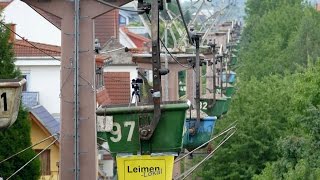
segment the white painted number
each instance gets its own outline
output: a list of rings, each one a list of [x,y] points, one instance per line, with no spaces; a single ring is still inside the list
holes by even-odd
[[[111,134],[117,136],[115,137],[110,137],[110,140],[114,142],[119,142],[121,140],[122,136],[121,131],[121,127],[119,123],[115,122],[113,124],[113,128],[111,132],[110,132]],[[116,128],[116,130],[113,129]]]
[[[113,128],[111,132],[110,133],[116,137],[110,137],[110,140],[114,142],[119,142],[122,138],[121,125],[119,123],[115,122],[113,124]],[[133,134],[135,125],[135,121],[125,121],[124,123],[124,127],[126,127],[130,126],[130,128],[128,134],[127,141],[131,141],[132,139]]]
[[[208,103],[206,102],[200,102],[200,109],[207,110],[207,107]]]
[[[135,121],[127,121],[125,122],[124,123],[124,127],[126,127],[130,126],[129,133],[128,134],[127,141],[131,141],[132,139],[133,132],[135,125]]]

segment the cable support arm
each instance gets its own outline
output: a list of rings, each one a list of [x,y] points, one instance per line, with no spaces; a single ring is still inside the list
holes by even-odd
[[[159,5],[162,6],[158,0],[152,0],[151,9],[152,17],[151,22],[152,26],[151,31],[152,37],[151,35],[152,45],[152,60],[153,82],[153,88],[154,92],[152,93],[154,109],[153,116],[153,120],[149,123],[151,124],[141,124],[139,130],[140,139],[145,140],[149,140],[152,136],[155,129],[161,117],[161,110],[160,106],[161,102],[161,76],[162,74],[160,73],[161,69],[160,55],[159,34]]]
[[[111,3],[109,3],[103,0],[96,0],[99,2],[106,5],[114,8],[117,9],[125,11],[133,12],[140,13],[146,12],[143,10],[133,10],[120,7],[115,5]]]

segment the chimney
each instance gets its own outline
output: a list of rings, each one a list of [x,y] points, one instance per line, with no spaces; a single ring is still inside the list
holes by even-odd
[[[10,23],[12,24],[9,24],[10,29],[11,29],[10,33],[9,42],[14,42],[15,40],[15,34],[12,32],[16,32],[16,24]]]

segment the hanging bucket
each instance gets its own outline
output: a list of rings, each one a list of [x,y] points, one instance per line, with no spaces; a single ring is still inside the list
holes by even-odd
[[[195,134],[193,135],[187,130],[195,126],[196,122],[196,118],[187,118],[185,123],[186,133],[184,134],[183,141],[183,147],[189,151],[191,151],[208,141],[209,141],[213,132],[216,120],[217,120],[217,117],[213,116],[207,116],[209,117],[204,117],[200,119],[200,123],[198,128]],[[208,145],[201,147],[204,148]]]
[[[236,79],[236,73],[232,71],[229,72],[231,73],[227,73],[228,81],[228,83],[233,84],[235,83]],[[223,72],[222,77],[222,82],[225,83],[226,83],[226,78],[227,80],[226,76],[226,72]]]
[[[135,155],[140,154],[147,154],[169,152],[180,152],[182,147],[182,137],[186,111],[190,106],[185,102],[167,102],[161,105],[161,117],[157,126],[150,140],[140,140],[139,131],[139,124],[148,124],[152,121],[154,106],[152,105],[134,106],[128,107],[128,105],[109,106],[97,109],[97,116],[105,116],[112,120],[112,127],[110,132],[104,131],[100,128],[97,134],[100,138],[107,140],[110,150],[113,155],[121,153],[131,154]],[[98,122],[97,124],[102,124]]]
[[[16,121],[19,109],[22,90],[22,86],[26,83],[26,79],[0,79],[0,129],[4,129],[9,127]]]
[[[229,83],[225,89],[225,94],[227,97],[231,97],[235,92],[235,87],[232,85],[230,84]]]
[[[223,95],[218,94],[216,95],[216,99],[214,102],[213,97],[210,98],[207,96],[200,98],[200,106],[201,110],[208,114],[209,116],[213,116],[220,117],[223,113],[224,107],[226,103],[227,100],[225,96]]]
[[[233,50],[232,48],[232,52],[234,55],[238,55],[239,49],[238,48],[234,48]],[[239,48],[240,48],[240,47],[239,46]]]
[[[223,109],[223,114],[226,114],[228,112],[231,102],[231,97],[227,97],[227,99]]]
[[[232,54],[231,58],[230,65],[233,66],[237,64],[237,56],[233,54]]]

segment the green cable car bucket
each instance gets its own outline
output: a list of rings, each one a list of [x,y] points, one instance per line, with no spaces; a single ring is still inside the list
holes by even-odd
[[[188,130],[184,135],[183,140],[183,148],[188,149],[186,150],[191,151],[205,143],[210,140],[212,134],[214,130],[215,123],[217,119],[217,117],[213,116],[209,116],[205,117],[201,117],[199,126],[195,134],[191,134]],[[191,119],[189,118],[186,119],[185,127],[187,130],[190,129],[196,125],[196,118],[192,117]],[[204,148],[208,145],[206,145],[201,148]]]
[[[232,54],[231,58],[230,65],[233,66],[237,64],[237,56],[233,54]]]
[[[227,97],[226,103],[224,105],[223,110],[223,114],[226,114],[228,112],[231,102],[231,97]]]
[[[229,84],[228,83],[227,87],[225,87],[224,93],[227,97],[231,97],[235,92],[235,87],[233,85]]]
[[[219,94],[216,94],[216,97],[215,102],[213,98],[214,97],[202,96],[200,99],[200,109],[206,113],[210,116],[214,116],[219,117],[223,114],[224,108],[225,105],[227,101],[227,97],[223,95]]]
[[[110,150],[113,155],[120,154],[132,154],[132,155],[171,152],[177,153],[181,151],[182,147],[182,137],[186,111],[190,106],[185,102],[165,102],[161,104],[161,118],[152,136],[149,140],[141,140],[139,134],[139,126],[150,123],[153,118],[153,114],[154,106],[152,105],[134,106],[128,107],[128,105],[108,106],[98,109],[96,113],[98,117],[97,128],[98,129],[97,136],[100,138],[107,140]],[[107,124],[102,120],[109,121],[111,120],[112,127],[111,129],[98,127]],[[99,122],[99,115],[103,122]]]

